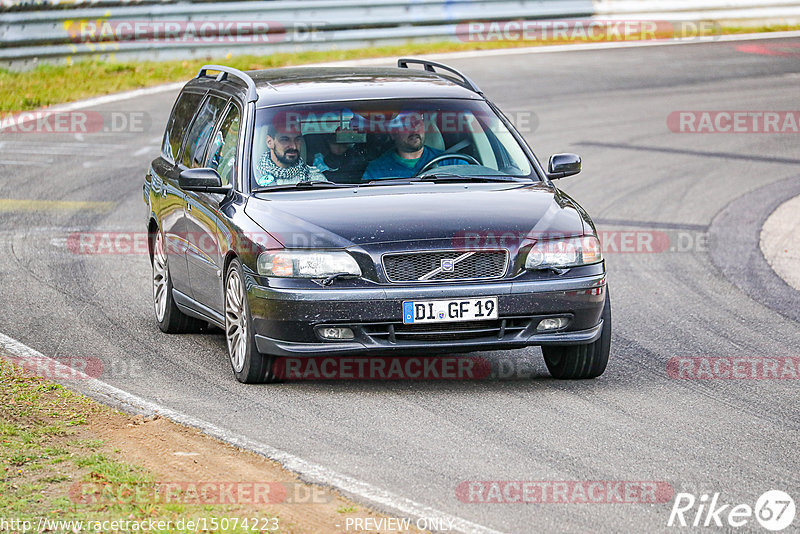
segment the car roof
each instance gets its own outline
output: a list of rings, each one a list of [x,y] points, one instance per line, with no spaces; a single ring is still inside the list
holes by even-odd
[[[458,83],[448,75],[427,72],[420,69],[398,68],[334,67],[286,67],[272,69],[247,71],[255,85],[258,96],[257,108],[279,105],[348,100],[406,98],[440,98],[481,100],[482,96]],[[188,82],[187,86],[219,86],[213,78],[201,77]],[[237,89],[244,89],[239,79],[231,77],[226,85],[230,88],[232,83]]]
[[[442,98],[481,99],[480,95],[456,83],[444,75],[425,72],[420,69],[390,68],[294,67],[247,72],[256,84],[259,96],[257,107],[306,102],[319,102],[340,100],[402,98]]]

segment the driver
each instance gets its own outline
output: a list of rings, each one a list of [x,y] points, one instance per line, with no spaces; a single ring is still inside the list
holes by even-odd
[[[299,121],[291,122],[277,117],[268,127],[266,140],[267,148],[256,166],[256,180],[259,186],[283,185],[309,181],[326,180],[325,176],[315,168],[306,164],[300,155],[300,150],[303,140]]]
[[[422,112],[405,111],[398,114],[389,124],[391,137],[394,142],[394,147],[369,163],[362,177],[362,181],[368,181],[389,178],[406,178],[415,176],[428,163],[437,156],[441,155],[443,151],[424,145],[426,135],[424,117]],[[456,165],[464,162],[455,159],[441,161],[439,165]]]

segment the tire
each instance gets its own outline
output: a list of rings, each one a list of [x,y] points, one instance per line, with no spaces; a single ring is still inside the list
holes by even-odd
[[[229,357],[234,375],[239,382],[250,384],[277,382],[274,370],[274,357],[262,354],[257,350],[250,311],[244,282],[245,278],[241,264],[238,259],[233,259],[226,272],[224,291],[225,313],[225,334]]]
[[[543,346],[542,350],[546,365],[552,377],[559,379],[589,379],[599,377],[605,371],[609,358],[611,339],[611,307],[607,288],[604,308],[602,314],[603,325],[600,337],[593,343],[582,345],[560,346]]]
[[[155,231],[153,246],[152,269],[153,274],[152,279],[154,309],[159,329],[166,333],[178,333],[197,332],[201,330],[205,323],[187,315],[180,311],[175,303],[172,293],[173,287],[169,271],[168,256],[165,251],[163,235],[159,229]]]

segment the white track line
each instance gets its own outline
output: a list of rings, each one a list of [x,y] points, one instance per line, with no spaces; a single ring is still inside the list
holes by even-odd
[[[6,117],[0,116],[0,131],[17,128],[29,122],[37,121],[37,117],[46,116],[53,113],[68,112],[136,98],[171,91],[178,91],[187,82],[177,82],[129,91],[87,99],[27,112],[20,112]]]
[[[177,91],[183,87],[188,81],[176,82],[145,88],[102,96],[51,107],[44,109],[47,111],[68,111],[80,109],[112,103],[169,91]]]
[[[725,35],[656,40],[585,43],[558,45],[545,45],[526,47],[452,52],[414,56],[431,60],[464,59],[511,55],[519,55],[545,53],[555,53],[594,50],[628,48],[639,48],[657,46],[669,46],[712,43],[800,37],[800,31],[784,31],[782,32],[771,32],[744,34]],[[394,61],[393,57],[384,57],[324,63],[298,65],[293,67],[355,66],[385,65]]]
[[[622,48],[636,48],[656,46],[671,46],[693,44],[701,44],[800,37],[800,31],[783,31],[743,34],[695,37],[691,38],[644,41],[629,41],[569,44],[565,45],[545,45],[529,47],[452,52],[435,54],[423,54],[416,57],[434,60],[447,59],[466,59],[471,58],[544,53],[553,53]],[[92,107],[170,91],[177,91],[187,82],[175,82],[141,89],[97,97],[42,109],[30,113],[48,111],[70,111]],[[296,67],[346,66],[362,66],[392,64],[395,58],[387,57],[352,60],[323,63],[296,65]],[[12,118],[3,119],[3,128],[15,125]]]
[[[70,386],[80,385],[76,389],[85,394],[100,401],[120,408],[126,411],[148,415],[157,414],[178,423],[196,428],[231,445],[255,452],[280,463],[287,469],[296,473],[306,482],[331,487],[358,500],[400,516],[415,519],[424,517],[442,519],[458,532],[481,534],[503,534],[500,532],[438,510],[349,476],[341,474],[288,453],[230,432],[213,424],[144,399],[114,387],[98,379],[89,377],[50,358],[12,338],[0,333],[0,358],[30,360],[47,363],[46,368],[56,376],[72,376],[80,379],[68,381]]]

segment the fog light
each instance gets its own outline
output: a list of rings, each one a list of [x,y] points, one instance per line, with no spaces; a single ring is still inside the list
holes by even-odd
[[[322,338],[332,340],[347,340],[354,339],[354,334],[351,328],[343,327],[318,327],[318,332]]]
[[[561,329],[567,325],[569,321],[569,319],[565,317],[558,317],[556,318],[546,318],[540,321],[537,327],[537,331],[549,331]]]

